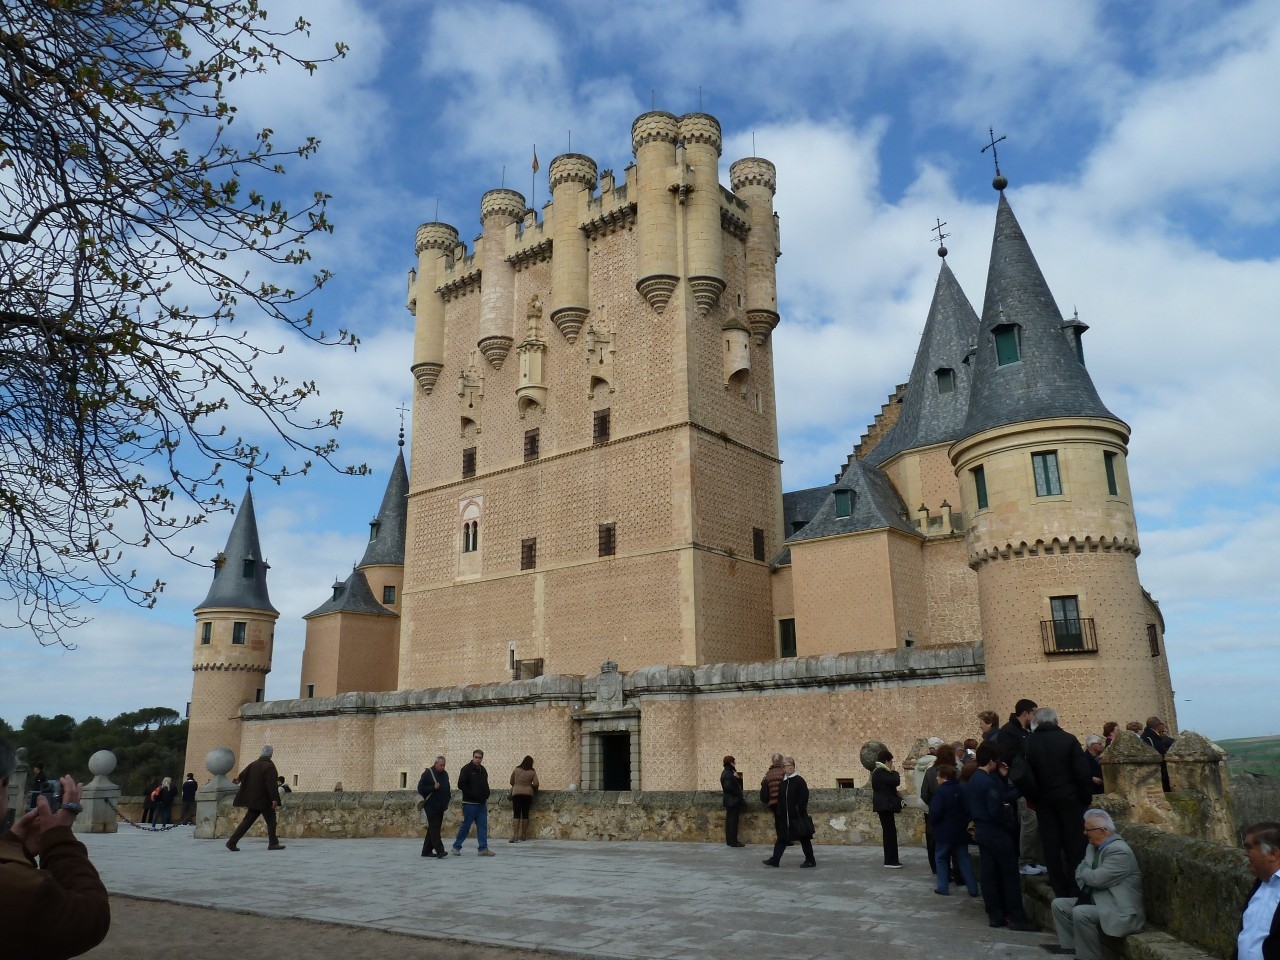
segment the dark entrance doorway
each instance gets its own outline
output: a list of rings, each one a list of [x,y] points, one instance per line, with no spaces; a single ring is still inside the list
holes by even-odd
[[[604,734],[600,735],[601,765],[601,789],[608,791],[631,791],[631,762],[630,733],[618,733]]]

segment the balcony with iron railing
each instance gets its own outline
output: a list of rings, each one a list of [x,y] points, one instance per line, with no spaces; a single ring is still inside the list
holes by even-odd
[[[1096,653],[1098,649],[1095,625],[1093,618],[1047,620],[1041,621],[1041,630],[1044,653],[1049,655],[1066,654]]]

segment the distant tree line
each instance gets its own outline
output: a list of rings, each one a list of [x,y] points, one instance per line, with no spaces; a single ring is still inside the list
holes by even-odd
[[[117,758],[117,767],[110,779],[121,787],[124,796],[139,796],[166,776],[173,777],[175,788],[187,772],[182,769],[186,750],[188,722],[180,719],[177,711],[166,707],[152,707],[123,713],[108,721],[93,716],[79,722],[64,713],[50,718],[30,714],[16,730],[0,718],[0,735],[14,747],[26,747],[28,765],[42,764],[50,780],[69,773],[82,783],[91,780],[87,762],[92,754],[103,749],[111,750]]]

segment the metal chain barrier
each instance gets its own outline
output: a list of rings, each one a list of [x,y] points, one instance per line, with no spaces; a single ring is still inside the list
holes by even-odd
[[[119,810],[114,801],[107,799],[105,802],[116,814],[119,820],[139,830],[150,832],[165,832],[173,829],[177,827],[190,824],[172,823],[165,825],[158,825],[147,823],[141,823],[133,821],[128,818]]]

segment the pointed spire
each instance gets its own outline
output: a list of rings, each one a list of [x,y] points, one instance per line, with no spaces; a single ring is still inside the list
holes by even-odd
[[[1059,417],[1097,417],[1118,420],[1103,404],[1090,376],[1064,328],[1079,329],[1065,322],[1004,193],[1000,194],[981,324],[972,373],[973,380],[967,416],[961,436],[966,437],[996,426]]]
[[[237,513],[224,550],[215,561],[214,579],[206,599],[194,609],[198,610],[213,608],[237,608],[278,613],[271,604],[267,589],[266,576],[269,566],[264,560],[260,546],[251,487],[248,487]]]
[[[977,314],[944,259],[939,273],[932,302],[903,400],[899,419],[866,457],[871,464],[880,465],[897,453],[960,438],[966,419],[971,377],[970,365],[964,362],[977,336],[979,322]]]
[[[370,539],[363,558],[357,566],[362,567],[378,564],[404,565],[408,483],[407,471],[401,445],[377,515],[370,525]]]

